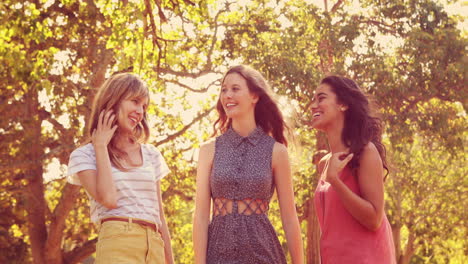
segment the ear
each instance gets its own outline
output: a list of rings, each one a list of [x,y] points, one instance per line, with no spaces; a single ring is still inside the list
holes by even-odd
[[[253,98],[252,103],[255,104],[258,102],[259,98],[260,97],[256,94],[252,94],[252,100]]]
[[[340,111],[344,112],[345,111],[349,108],[348,107],[347,105],[340,105]]]

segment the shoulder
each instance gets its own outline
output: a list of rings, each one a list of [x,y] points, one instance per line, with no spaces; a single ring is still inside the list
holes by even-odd
[[[215,153],[215,151],[216,139],[213,138],[201,144],[198,154],[198,162],[197,166],[199,171],[203,171],[210,168],[213,164]]]
[[[151,160],[151,162],[158,164],[159,163],[164,159],[161,152],[160,151],[157,147],[151,144],[145,143],[147,144],[141,144],[142,152],[142,154]]]
[[[84,145],[79,147],[72,151],[71,155],[69,156],[73,157],[82,156],[94,157],[95,155],[95,151],[93,146],[92,143],[88,143]]]
[[[272,162],[273,167],[276,167],[278,165],[282,165],[289,160],[289,156],[287,147],[283,144],[278,142],[275,142],[273,146],[272,157]]]
[[[79,147],[73,151],[70,155],[69,161],[67,169],[68,181],[73,184],[81,184],[76,174],[81,171],[88,170],[96,170],[96,161],[94,148],[92,144],[90,143]]]
[[[216,139],[217,138],[212,138],[207,141],[203,142],[200,146],[200,150],[199,153],[201,159],[203,155],[205,157],[213,156],[215,151]]]
[[[367,172],[374,171],[378,171],[383,170],[383,165],[382,160],[378,151],[374,144],[371,142],[364,146],[359,158],[359,163],[358,174],[360,175],[364,174],[365,175],[369,173]],[[383,174],[380,171],[379,174]]]
[[[147,143],[141,144],[142,149],[154,154],[154,153],[158,153],[159,154],[160,152],[157,147],[152,144]]]
[[[283,156],[281,155],[286,155],[288,154],[288,150],[286,146],[284,144],[277,142],[275,142],[273,146],[273,155],[278,155]]]
[[[370,162],[374,163],[375,162],[380,162],[381,164],[381,160],[380,155],[374,143],[370,142],[366,144],[363,149],[360,158],[360,163],[367,162],[365,163]]]

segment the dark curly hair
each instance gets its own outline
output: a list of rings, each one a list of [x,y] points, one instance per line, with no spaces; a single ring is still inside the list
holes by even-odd
[[[360,157],[365,146],[370,142],[374,144],[378,151],[386,172],[385,179],[389,171],[386,156],[386,149],[382,142],[382,120],[374,114],[374,108],[370,103],[368,97],[353,80],[344,77],[336,76],[328,76],[321,80],[321,84],[328,84],[336,95],[338,103],[346,105],[347,109],[344,113],[345,117],[343,131],[341,137],[345,145],[350,149],[350,153],[354,153],[354,156],[349,165],[351,169],[358,169]]]

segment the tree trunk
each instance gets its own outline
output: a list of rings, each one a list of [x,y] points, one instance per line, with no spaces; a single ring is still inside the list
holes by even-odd
[[[395,250],[395,255],[397,260],[399,259],[402,253],[401,252],[401,226],[397,225],[399,226],[392,226],[392,233],[394,242]]]
[[[320,247],[319,243],[320,239],[320,228],[315,210],[315,207],[313,197],[307,200],[307,239],[306,260],[308,264],[320,264]],[[317,175],[316,176],[316,180],[313,182],[314,188],[318,181],[318,166],[319,162],[323,156],[327,153],[327,143],[325,135],[321,132],[317,132],[316,135],[317,142],[316,143],[316,148],[317,150],[314,155],[312,161],[316,168]]]
[[[307,240],[306,259],[306,263],[311,264],[320,264],[320,247],[319,249],[320,230],[318,220],[315,211],[314,202],[313,198],[309,198],[307,202]]]
[[[64,261],[63,252],[61,247],[62,243],[63,236],[63,232],[65,228],[65,222],[68,215],[70,211],[71,211],[79,193],[80,186],[69,184],[67,183],[63,189],[61,198],[54,211],[49,228],[49,235],[45,246],[46,258],[48,264],[62,264]]]
[[[32,163],[25,171],[27,182],[27,191],[24,196],[28,222],[28,229],[30,240],[33,263],[37,264],[41,264],[45,263],[44,246],[47,239],[46,214],[48,209],[44,196],[43,171],[42,164],[43,166],[44,149],[41,143],[41,127],[42,121],[39,115],[38,110],[40,107],[38,100],[38,92],[35,84],[31,84],[25,98],[25,105],[28,107],[26,112],[27,118],[24,119],[22,123],[25,133],[23,140],[24,149],[30,149],[29,153],[24,157]]]
[[[33,179],[30,179],[27,187],[28,191],[26,197],[26,202],[25,206],[27,211],[28,229],[30,239],[33,263],[38,264],[45,264],[44,246],[47,238],[47,230],[45,222],[46,203],[44,197],[44,190],[42,180],[42,167],[38,165]]]
[[[414,242],[415,242],[415,238],[414,233],[410,231],[408,238],[408,241],[404,251],[402,255],[401,254],[398,260],[398,264],[409,264],[410,261],[416,250]]]

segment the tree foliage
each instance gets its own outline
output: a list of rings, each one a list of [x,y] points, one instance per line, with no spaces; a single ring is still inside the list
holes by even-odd
[[[191,235],[197,147],[210,136],[219,80],[227,67],[237,63],[247,63],[264,73],[279,98],[287,117],[292,120],[291,129],[296,143],[290,152],[293,165],[297,205],[308,253],[308,263],[316,263],[317,228],[311,200],[317,179],[314,162],[326,148],[325,138],[304,126],[310,118],[310,99],[320,79],[330,72],[345,75],[356,80],[377,103],[386,126],[385,139],[392,168],[387,184],[387,212],[394,231],[399,263],[466,263],[466,211],[466,170],[465,165],[467,88],[466,32],[459,28],[462,18],[448,14],[444,5],[434,0],[392,1],[360,1],[359,9],[350,1],[300,1],[276,1],[256,0],[239,3],[231,1],[154,0],[95,1],[87,0],[41,0],[19,1],[8,0],[0,2],[0,111],[3,117],[0,121],[0,263],[78,263],[95,251],[96,231],[90,222],[87,198],[79,187],[67,184],[63,178],[70,151],[87,140],[85,132],[92,99],[96,90],[109,75],[117,72],[132,71],[142,76],[152,89],[152,104],[149,109],[152,127],[152,143],[162,150],[172,172],[162,183],[166,216],[172,235],[176,263],[192,263]],[[281,228],[277,203],[273,202],[270,216],[285,249],[286,243]]]

